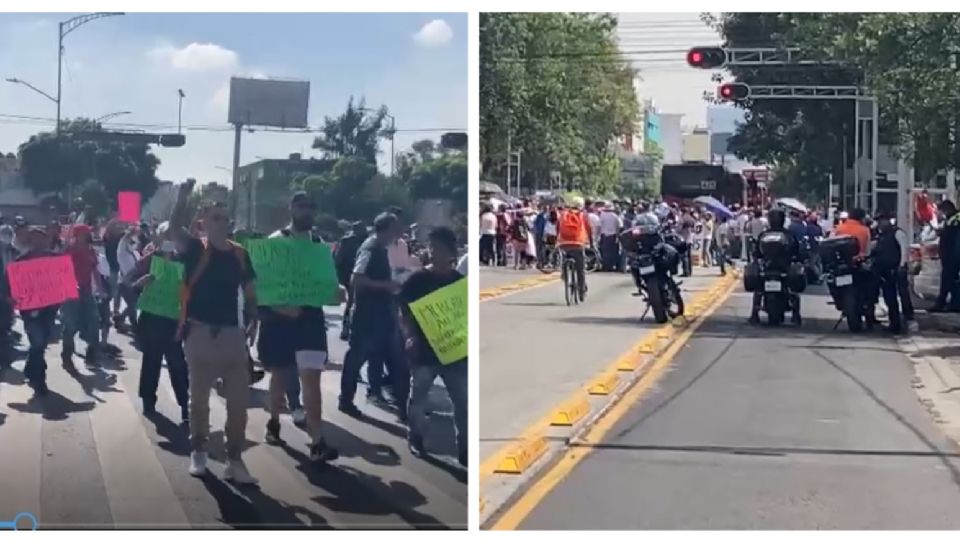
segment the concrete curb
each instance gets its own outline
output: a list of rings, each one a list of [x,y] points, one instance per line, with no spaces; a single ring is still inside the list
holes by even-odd
[[[911,382],[920,402],[949,438],[960,446],[960,376],[950,364],[949,360],[940,356],[927,355],[922,352],[937,347],[929,339],[921,335],[914,335],[898,339],[897,342],[902,351],[907,355],[914,369],[914,377]]]

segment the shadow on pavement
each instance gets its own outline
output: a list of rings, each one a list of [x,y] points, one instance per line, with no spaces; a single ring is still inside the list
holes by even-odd
[[[655,321],[652,314],[648,314],[641,322],[640,317],[641,309],[636,316],[623,317],[578,316],[552,319],[557,322],[579,325],[584,324],[644,328],[651,328],[659,325]]]
[[[0,382],[14,386],[20,386],[26,384],[26,379],[22,372],[12,367],[12,365],[1,370],[0,371]]]
[[[84,402],[78,403],[72,401],[60,394],[51,390],[45,397],[40,398],[35,395],[24,403],[9,403],[8,406],[12,409],[19,412],[26,413],[41,414],[45,420],[54,421],[66,420],[70,414],[80,412],[90,412],[95,406],[95,402]]]
[[[351,433],[337,424],[326,422],[324,428],[324,436],[340,453],[344,457],[359,457],[375,465],[388,466],[396,466],[400,464],[400,458],[396,451],[390,446],[383,444],[372,443]]]
[[[189,430],[186,426],[180,425],[175,423],[158,412],[157,413],[146,415],[146,419],[154,425],[157,434],[167,440],[157,442],[158,446],[162,449],[173,454],[181,456],[187,456],[190,454],[189,435]]]
[[[311,462],[306,454],[284,445],[283,450],[292,458],[298,462],[297,469],[304,473],[309,482],[331,494],[314,497],[314,501],[336,512],[347,512],[355,514],[380,515],[397,515],[407,523],[417,528],[442,529],[451,528],[432,516],[414,510],[428,501],[415,487],[405,482],[397,481],[386,483],[382,478],[365,473],[352,467],[318,464]]]
[[[73,362],[68,360],[61,365],[68,374],[80,385],[85,395],[86,395],[101,403],[105,402],[102,398],[98,397],[95,393],[122,392],[114,386],[117,384],[117,375],[108,373],[102,369],[93,369],[90,375],[83,374],[79,372]]]

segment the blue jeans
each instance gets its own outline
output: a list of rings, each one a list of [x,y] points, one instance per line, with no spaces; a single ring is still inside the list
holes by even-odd
[[[441,378],[453,403],[456,437],[458,450],[462,455],[466,454],[468,446],[468,416],[467,412],[468,400],[468,372],[467,361],[463,360],[449,365],[435,365],[413,366],[411,370],[411,390],[408,407],[408,417],[409,435],[423,437],[426,429],[429,393],[437,376]]]
[[[88,359],[91,352],[96,353],[99,343],[99,309],[91,291],[81,291],[78,299],[66,302],[61,309],[61,313],[63,328],[62,346],[63,350],[63,357],[72,356],[74,350],[74,336],[79,333],[81,338],[88,346]]]

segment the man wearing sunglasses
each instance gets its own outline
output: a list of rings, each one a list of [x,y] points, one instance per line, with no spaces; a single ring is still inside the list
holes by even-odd
[[[248,389],[250,374],[248,370],[248,343],[255,335],[257,324],[253,266],[245,249],[228,239],[230,228],[229,214],[225,205],[216,203],[203,208],[193,230],[202,232],[202,239],[188,231],[187,202],[195,183],[191,178],[179,187],[177,201],[170,222],[171,232],[179,237],[184,265],[184,287],[181,299],[182,311],[177,332],[183,341],[190,382],[189,419],[192,450],[189,471],[192,476],[203,476],[206,472],[207,458],[206,445],[209,434],[209,402],[211,389],[218,379],[222,380],[222,392],[226,400],[227,415],[225,429],[228,464],[224,472],[225,479],[241,484],[253,484],[258,482],[248,471],[241,459],[247,422]],[[244,294],[244,314],[239,314],[237,293],[242,289]]]

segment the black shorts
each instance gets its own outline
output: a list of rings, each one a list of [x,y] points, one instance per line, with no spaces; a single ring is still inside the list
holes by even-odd
[[[257,353],[260,361],[265,370],[296,368],[296,351],[328,351],[326,325],[323,318],[306,317],[294,321],[286,320],[266,320],[261,323],[259,337],[257,341]]]

